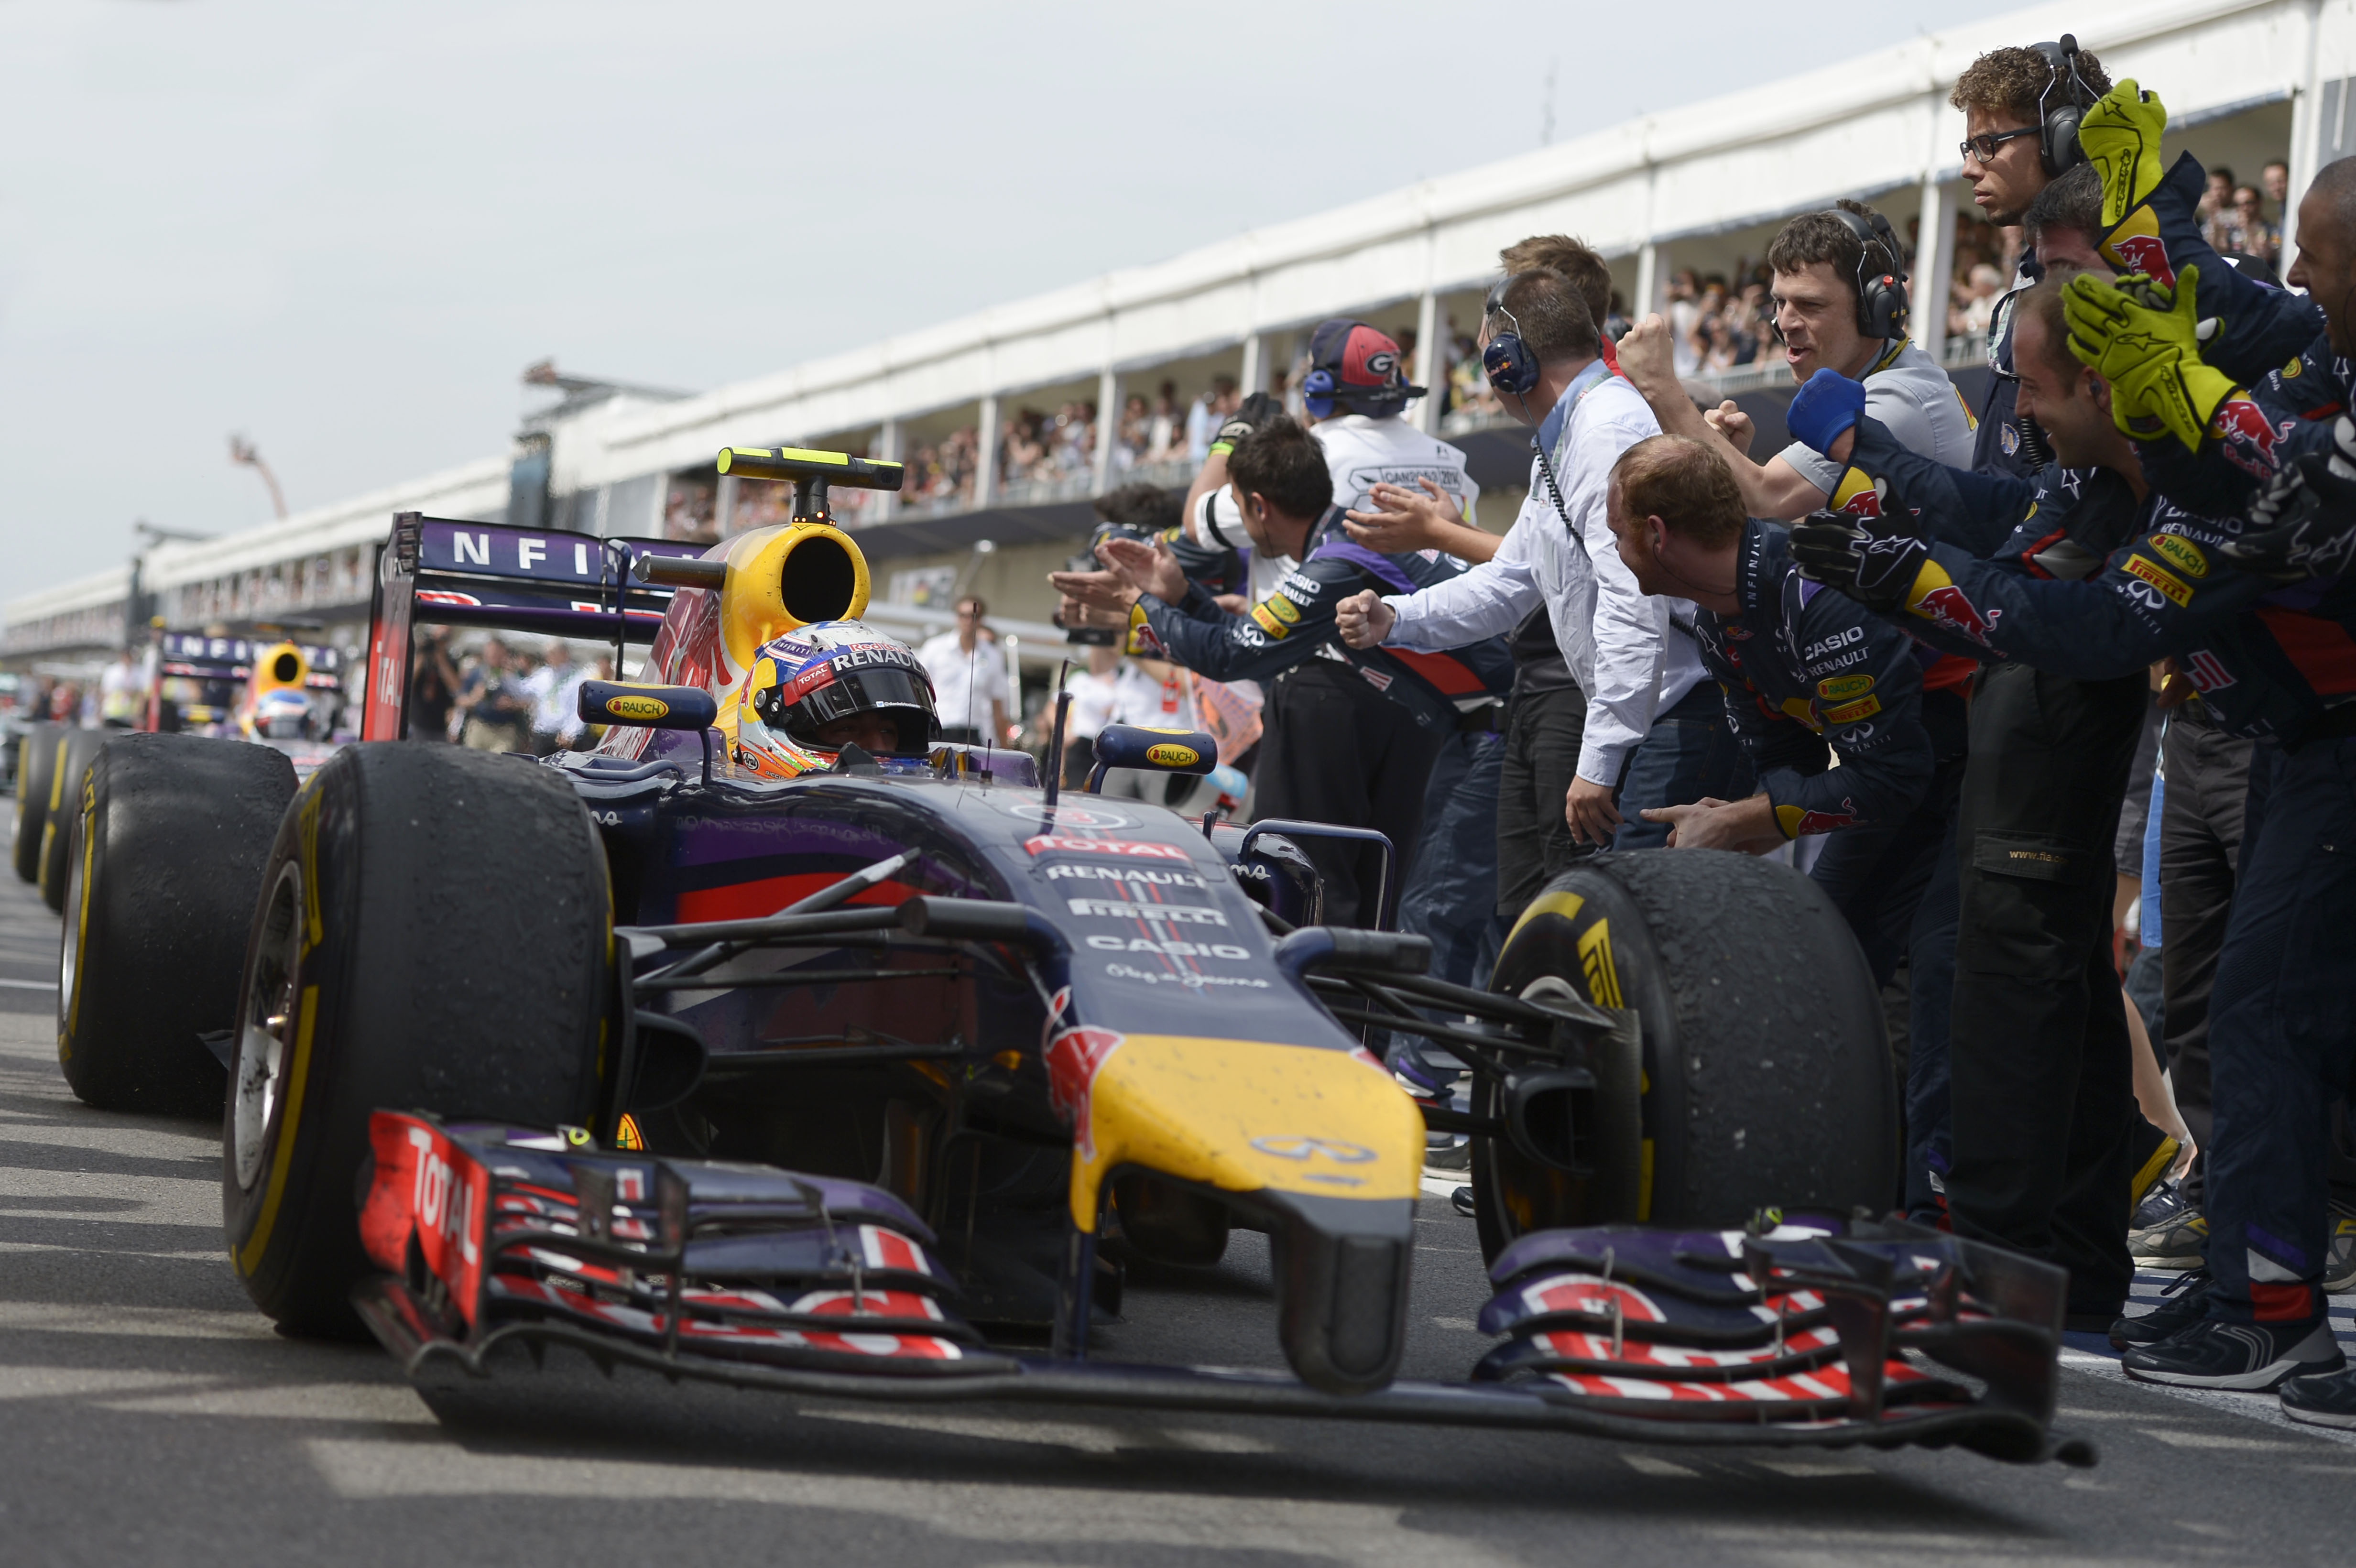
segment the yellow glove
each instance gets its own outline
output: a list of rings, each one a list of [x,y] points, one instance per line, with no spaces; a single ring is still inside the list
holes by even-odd
[[[2100,176],[2104,190],[2103,220],[2106,229],[2115,226],[2156,190],[2164,175],[2159,143],[2167,123],[2167,111],[2156,94],[2140,91],[2136,80],[2124,79],[2083,113],[2079,128],[2080,145]]]
[[[2195,453],[2219,405],[2237,390],[2231,379],[2205,365],[2200,358],[2200,345],[2215,331],[2216,322],[2201,323],[2197,315],[2198,266],[2186,267],[2172,294],[2139,273],[2114,282],[2081,272],[2065,284],[2062,304],[2072,355],[2109,383],[2115,426],[2132,440],[2151,440],[2171,433]]]

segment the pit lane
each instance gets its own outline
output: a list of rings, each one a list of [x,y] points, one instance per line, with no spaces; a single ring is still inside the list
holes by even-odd
[[[58,924],[27,887],[0,880],[0,1536],[12,1563],[512,1563],[571,1558],[1005,1564],[1345,1562],[1440,1566],[1569,1562],[2119,1563],[2343,1561],[2356,1437],[2288,1425],[2267,1397],[2185,1394],[2126,1383],[2089,1338],[2070,1353],[2061,1423],[2101,1445],[2094,1471],[2002,1467],[1963,1453],[1701,1454],[1551,1435],[1148,1413],[856,1407],[662,1381],[625,1369],[611,1381],[559,1353],[543,1374],[419,1393],[372,1345],[288,1341],[247,1307],[220,1246],[217,1127],[91,1112],[73,1100],[55,1068],[52,1021]],[[1131,1277],[1126,1321],[1107,1345],[1125,1358],[1279,1365],[1265,1245],[1241,1234],[1218,1270]],[[1485,1344],[1472,1324],[1485,1294],[1472,1225],[1434,1198],[1421,1221],[1407,1376],[1459,1378]],[[2343,1296],[2335,1325],[2356,1339]]]

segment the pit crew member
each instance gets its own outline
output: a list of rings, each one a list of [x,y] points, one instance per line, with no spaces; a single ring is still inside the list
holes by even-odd
[[[1466,722],[1483,723],[1512,681],[1510,656],[1494,636],[1453,653],[1343,649],[1334,628],[1334,605],[1369,585],[1405,592],[1454,576],[1462,569],[1447,557],[1385,556],[1348,539],[1324,453],[1303,426],[1282,418],[1244,436],[1226,465],[1241,501],[1243,525],[1255,549],[1290,556],[1301,564],[1244,615],[1223,611],[1199,584],[1188,581],[1171,554],[1126,539],[1107,539],[1098,552],[1118,582],[1100,573],[1056,573],[1051,579],[1058,592],[1129,616],[1130,654],[1169,659],[1213,680],[1257,679],[1269,688],[1255,799],[1258,814],[1373,827],[1391,837],[1401,870],[1414,863],[1432,762],[1442,740]],[[1308,839],[1303,845],[1326,878],[1326,918],[1334,924],[1373,923],[1374,854]]]
[[[1688,438],[1657,435],[1633,446],[1613,468],[1610,515],[1620,554],[1644,592],[1695,603],[1694,635],[1762,787],[1742,801],[1709,799],[1649,810],[1651,819],[1671,826],[1670,848],[1768,851],[1804,836],[1830,834],[1810,873],[1842,912],[1885,986],[1906,945],[1915,907],[1946,832],[1965,752],[1965,708],[1953,691],[1922,692],[1921,649],[1897,629],[1794,571],[1783,528],[1746,517],[1734,476],[1715,451]]]
[[[2075,679],[2123,679],[2158,656],[2173,656],[2196,683],[2221,728],[2259,739],[2237,886],[2211,997],[2212,1140],[2208,1147],[2209,1283],[2150,1319],[2120,1323],[2130,1376],[2190,1386],[2256,1390],[2283,1385],[2286,1413],[2301,1419],[2356,1425],[2356,1376],[2323,1377],[2344,1364],[2326,1321],[2320,1282],[2329,1232],[2327,1195],[2330,1104],[2356,1070],[2356,977],[2344,942],[2356,911],[2356,869],[2339,849],[2356,837],[2356,590],[2344,572],[2348,539],[2356,539],[2356,425],[2340,418],[2332,459],[2308,454],[2268,488],[2250,519],[2208,520],[2156,497],[2133,544],[2082,580],[2040,579],[1919,535],[1912,516],[1814,520],[1794,532],[1794,551],[1810,571],[1936,638],[1963,640]]]

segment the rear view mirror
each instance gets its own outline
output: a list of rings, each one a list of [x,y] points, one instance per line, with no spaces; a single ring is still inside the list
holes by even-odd
[[[1114,724],[1107,726],[1095,739],[1096,763],[1087,786],[1091,794],[1099,789],[1107,770],[1117,767],[1186,775],[1206,775],[1218,764],[1217,741],[1206,731]]]
[[[693,687],[627,685],[616,682],[588,680],[580,687],[577,713],[585,723],[633,725],[665,730],[702,731],[717,721],[718,702],[709,692]]]

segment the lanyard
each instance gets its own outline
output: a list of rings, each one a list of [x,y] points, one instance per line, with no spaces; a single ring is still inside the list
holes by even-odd
[[[1561,444],[1567,441],[1579,401],[1614,374],[1612,368],[1600,357],[1578,373],[1556,405],[1563,418],[1556,438],[1557,453],[1552,455],[1559,456]],[[1559,518],[1575,540],[1578,537],[1554,473],[1553,464],[1541,435],[1534,432],[1531,444],[1538,458],[1541,473]]]

